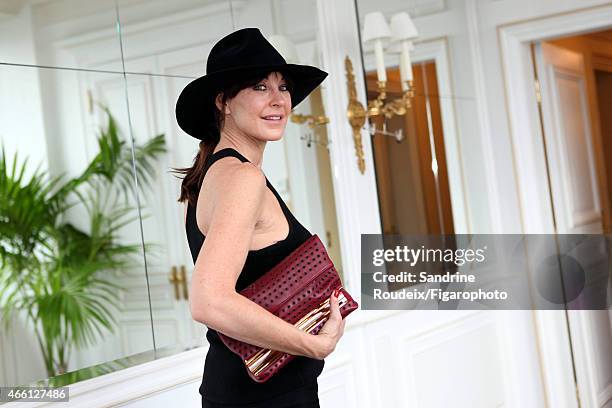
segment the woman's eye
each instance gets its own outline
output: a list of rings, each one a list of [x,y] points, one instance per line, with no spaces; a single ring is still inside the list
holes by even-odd
[[[253,87],[254,90],[266,90],[266,85],[264,84],[258,84]],[[280,85],[279,89],[282,91],[288,91],[288,86],[284,84],[282,85]]]

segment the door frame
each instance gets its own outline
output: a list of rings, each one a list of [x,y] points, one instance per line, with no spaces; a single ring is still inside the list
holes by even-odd
[[[508,112],[515,174],[518,180],[518,188],[523,233],[555,233],[551,206],[542,132],[536,94],[534,88],[535,78],[530,48],[531,42],[547,40],[563,36],[575,35],[612,26],[612,5],[602,5],[526,21],[501,25],[497,27],[504,81],[506,104]],[[579,407],[578,394],[574,378],[567,313],[547,310],[533,310],[534,314],[546,393],[549,406]],[[582,404],[588,402],[582,395]],[[521,166],[517,163],[520,156]]]
[[[333,185],[340,241],[344,286],[350,291],[357,302],[361,304],[361,234],[382,234],[380,215],[371,141],[368,133],[364,127],[360,130],[365,166],[364,174],[359,171],[352,129],[347,114],[349,99],[346,78],[345,57],[349,57],[352,63],[357,98],[363,104],[366,99],[361,52],[358,22],[356,18],[346,18],[356,13],[354,0],[339,0],[333,1],[317,0],[317,20],[319,28],[317,44],[321,53],[322,69],[329,73],[329,78],[321,86],[326,115],[329,119],[328,128],[330,161],[332,165]],[[348,37],[343,33],[353,33]]]

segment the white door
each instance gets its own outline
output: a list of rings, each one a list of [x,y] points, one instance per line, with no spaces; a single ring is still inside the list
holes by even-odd
[[[191,163],[197,151],[197,144],[180,134],[174,120],[174,104],[180,91],[203,67],[200,46],[129,60],[130,68],[138,72],[161,73],[172,76],[146,75],[127,75],[127,83],[134,139],[140,143],[158,134],[164,134],[168,152],[160,162],[152,192],[140,197],[143,210],[143,230],[146,243],[155,244],[153,250],[146,252],[156,348],[177,347],[187,349],[204,343],[201,325],[196,324],[191,317],[189,306],[188,291],[192,268],[192,261],[185,234],[183,205],[177,202],[180,191],[180,180],[171,173],[171,168],[184,167]]]
[[[140,250],[135,257],[137,264],[126,271],[119,283],[123,289],[121,293],[121,304],[119,305],[118,332],[111,336],[106,336],[103,343],[90,350],[77,353],[78,367],[86,367],[98,362],[110,361],[118,358],[152,350],[154,346],[151,334],[151,315],[143,262]],[[100,103],[107,106],[118,125],[121,138],[129,143],[129,126],[125,95],[125,82],[121,74],[102,75],[95,72],[83,71],[76,74],[80,98],[75,104],[87,130],[84,149],[91,154],[97,151],[97,142],[93,135],[101,128],[106,128],[108,121],[107,115],[93,103]],[[132,209],[129,216],[135,218],[127,225],[122,227],[118,235],[122,243],[140,245],[141,239],[136,202],[130,194],[127,202]],[[105,65],[96,65],[89,68],[103,70],[116,63],[110,62]],[[90,49],[103,49],[101,44],[92,44]],[[72,116],[74,111],[66,110]],[[61,119],[65,121],[69,114]]]
[[[582,54],[545,43],[536,45],[536,64],[542,92],[542,117],[544,129],[551,190],[557,233],[562,234],[582,233],[591,234],[602,232],[602,212],[591,129],[584,63]],[[568,316],[575,369],[581,407],[612,407],[612,323],[610,311],[569,310]]]
[[[537,46],[538,64],[538,76],[541,80],[543,117],[554,213],[558,233],[602,233],[602,212],[590,123],[584,64],[582,54],[545,43]]]
[[[169,172],[171,167],[190,162],[194,158],[191,151],[186,152],[188,160],[176,159],[177,153],[184,151],[169,124],[168,112],[173,112],[173,108],[167,107],[165,102],[175,100],[175,95],[166,96],[167,91],[171,93],[174,88],[168,85],[175,84],[180,90],[190,79],[182,71],[177,78],[170,78],[146,74],[158,72],[160,56],[129,59],[130,69],[143,74],[127,74],[126,79],[118,75],[114,83],[95,83],[89,86],[92,90],[93,98],[120,107],[126,106],[124,84],[126,84],[130,110],[128,118],[127,110],[112,112],[124,137],[129,143],[130,129],[136,145],[142,145],[155,136],[164,134],[168,153],[158,161],[151,187],[139,193],[139,203],[141,208],[143,233],[147,247],[146,256],[146,265],[148,292],[142,291],[142,296],[150,297],[156,349],[175,346],[189,348],[203,338],[201,331],[197,333],[189,312],[187,290],[191,272],[189,254],[186,244],[180,205],[170,205],[177,201],[180,186]],[[150,310],[141,308],[141,313],[130,318],[129,326],[151,326]],[[135,272],[134,283],[127,281],[123,283],[130,291],[132,286],[140,289],[144,284],[144,264]],[[123,343],[129,345],[135,341],[130,330],[123,330]],[[148,305],[148,300],[138,298],[138,306]],[[139,235],[138,222],[134,222],[134,236]],[[129,295],[123,310],[129,310],[130,300]],[[199,54],[193,50],[191,54],[194,60]],[[175,61],[174,67],[182,66],[181,61]],[[133,350],[128,346],[124,352],[128,353]],[[104,123],[106,118],[102,117],[98,120]],[[131,202],[135,208],[137,203]]]

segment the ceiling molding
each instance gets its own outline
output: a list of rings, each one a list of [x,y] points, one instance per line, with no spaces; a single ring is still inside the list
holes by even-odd
[[[23,7],[27,5],[27,0],[2,0],[0,3],[0,19],[4,19],[16,16],[20,12]]]
[[[403,12],[408,12],[412,18],[422,17],[433,14],[441,13],[448,10],[448,5],[446,0],[406,0],[408,1],[389,3],[385,4],[386,7],[382,10],[383,4],[373,1],[359,1],[358,4],[360,19],[363,19],[366,14],[373,11],[382,11],[386,16],[390,16],[396,13]]]
[[[203,17],[229,12],[229,3],[212,2],[203,7],[195,9],[191,9],[151,19],[147,19],[139,22],[129,23],[122,25],[122,34],[125,36],[157,28],[186,22],[199,19]],[[54,46],[61,48],[75,48],[89,43],[108,39],[116,36],[116,31],[114,27],[71,36],[70,38],[64,39],[54,42]],[[245,6],[246,0],[239,1],[233,0],[233,6],[234,10],[240,10]]]

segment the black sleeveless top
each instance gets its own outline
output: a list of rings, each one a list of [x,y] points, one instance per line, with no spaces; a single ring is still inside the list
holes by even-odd
[[[243,403],[263,401],[291,390],[315,383],[324,366],[324,361],[302,356],[298,356],[265,383],[258,383],[249,378],[241,358],[229,350],[221,341],[216,331],[208,327],[206,337],[210,345],[206,358],[202,383],[199,390],[201,395],[210,401],[222,403]],[[258,250],[250,250],[235,286],[236,291],[242,290],[278,263],[309,238],[312,234],[298,222],[275,189],[266,177],[266,184],[276,197],[289,224],[289,234],[285,239]],[[198,228],[196,221],[196,208],[188,204],[186,223],[187,237],[194,263],[199,253],[205,237]],[[232,148],[225,148],[208,157],[204,172],[216,161],[224,157],[233,156],[245,163],[249,160]]]

